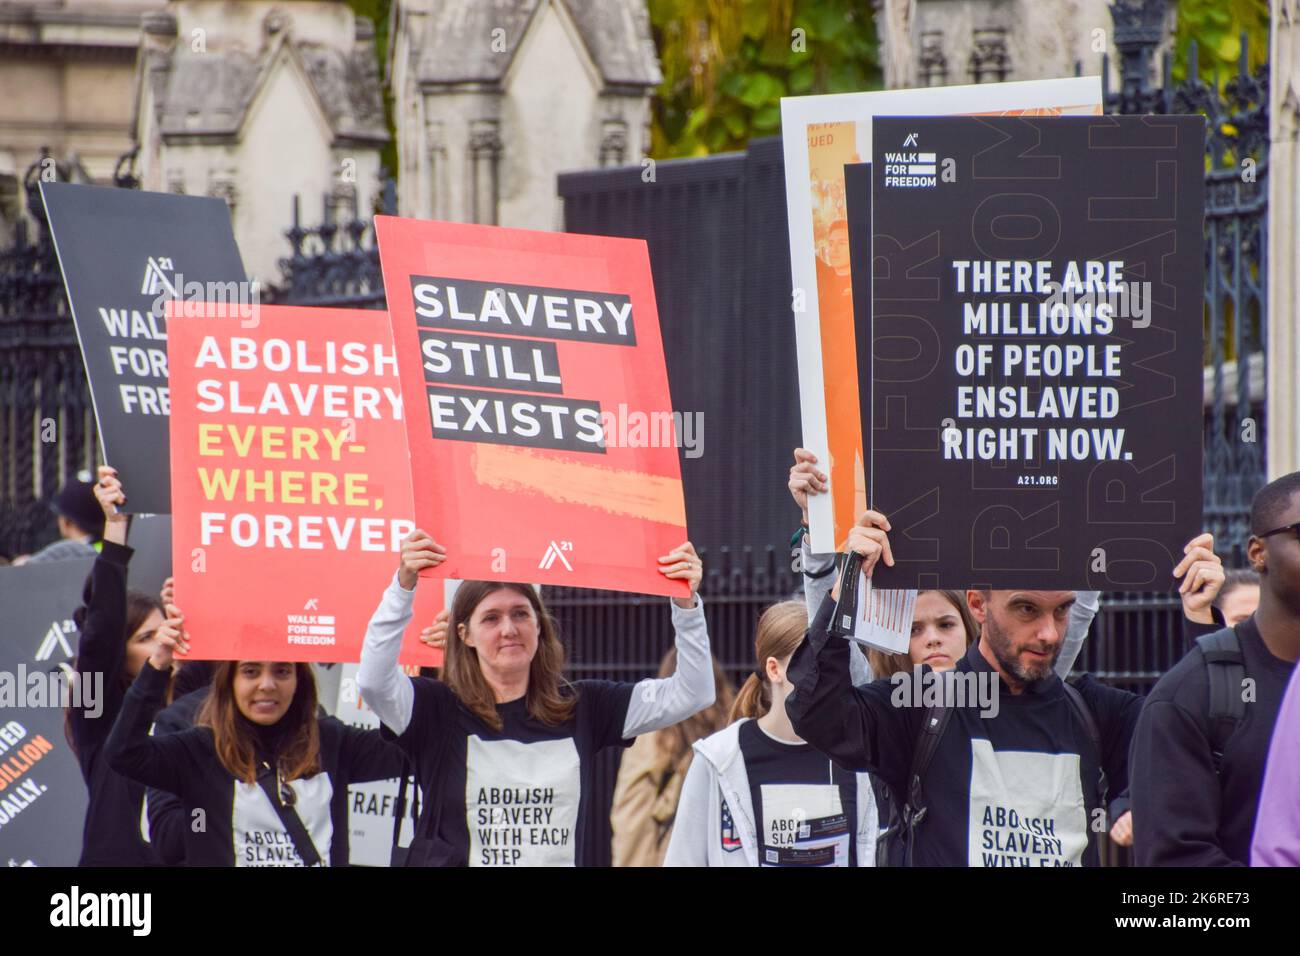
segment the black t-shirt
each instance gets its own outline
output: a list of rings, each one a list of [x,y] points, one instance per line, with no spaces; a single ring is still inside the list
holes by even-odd
[[[759,866],[856,866],[856,776],[840,769],[809,744],[783,742],[767,734],[753,719],[740,726],[739,743],[750,785],[756,829],[760,837]]]
[[[634,684],[594,680],[576,681],[567,690],[578,697],[571,718],[552,727],[528,716],[524,698],[496,706],[504,726],[499,732],[488,727],[466,708],[444,683],[426,678],[412,678],[415,699],[409,724],[396,741],[411,757],[425,798],[410,862],[428,865],[513,866],[592,865],[599,859],[591,836],[596,821],[609,807],[596,806],[592,796],[596,754],[605,747],[631,744],[622,734]],[[393,740],[391,730],[384,728],[384,736]]]

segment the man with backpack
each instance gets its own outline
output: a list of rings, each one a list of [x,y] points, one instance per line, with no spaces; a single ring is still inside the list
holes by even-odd
[[[847,770],[872,772],[881,777],[902,809],[903,859],[911,865],[1070,866],[1099,864],[1098,836],[1107,830],[1107,802],[1127,785],[1127,753],[1141,698],[1084,677],[1071,687],[1054,672],[1076,595],[1071,591],[967,591],[968,605],[982,633],[950,675],[970,675],[990,683],[999,701],[994,709],[954,696],[914,707],[889,678],[854,687],[851,679],[849,642],[831,634],[831,621],[842,582],[837,582],[792,658],[786,673],[795,690],[786,703],[795,732]],[[868,575],[878,560],[893,564],[886,517],[868,510],[850,534],[846,550],[862,557],[862,570]]]
[[[1254,615],[1236,625],[1197,638],[1196,646],[1155,685],[1142,710],[1131,752],[1135,863],[1148,866],[1224,866],[1247,865],[1270,739],[1287,683],[1300,655],[1300,471],[1271,482],[1258,492],[1252,503],[1247,558],[1260,578],[1260,603]]]

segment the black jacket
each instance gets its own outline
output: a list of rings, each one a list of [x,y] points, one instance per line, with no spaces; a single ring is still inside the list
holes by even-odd
[[[184,816],[185,862],[192,866],[301,866],[301,860],[270,799],[258,784],[237,780],[218,759],[210,727],[193,727],[173,734],[149,736],[149,728],[160,708],[169,675],[147,665],[128,692],[106,747],[107,761],[119,772],[149,786],[171,791],[181,799]],[[347,789],[350,783],[392,778],[402,774],[402,752],[382,739],[378,730],[361,731],[328,717],[319,719],[320,773],[284,784],[295,792],[295,808],[324,863],[340,867],[349,863]]]
[[[1142,866],[1216,866],[1247,865],[1265,764],[1274,724],[1294,664],[1275,658],[1263,643],[1253,617],[1235,626],[1242,650],[1246,679],[1250,681],[1244,717],[1224,743],[1221,772],[1216,773],[1212,754],[1208,666],[1198,645],[1161,678],[1146,700],[1133,741],[1131,757],[1135,863]]]
[[[146,790],[146,807],[150,842],[158,861],[166,865],[182,865],[185,861],[185,832],[189,825],[181,799],[167,790],[150,787]],[[210,686],[206,685],[178,698],[156,715],[152,733],[156,735],[178,732],[193,727],[198,711],[209,694]],[[187,673],[197,662],[191,662],[181,669],[180,675]]]
[[[1087,729],[1067,698],[1060,679],[1055,674],[1023,693],[1014,696],[973,644],[954,670],[956,680],[982,680],[997,688],[997,713],[982,717],[980,705],[955,706],[926,775],[922,795],[928,814],[917,830],[913,861],[919,865],[1058,866],[1098,865],[1099,773],[1104,768],[1112,798],[1127,786],[1127,752],[1141,702],[1137,695],[1105,686],[1085,675],[1075,685],[1099,728],[1101,753],[1097,753]],[[828,596],[791,660],[787,675],[796,688],[785,704],[795,731],[845,769],[877,773],[894,794],[904,794],[926,708],[905,703],[897,675],[854,688],[849,673],[849,641],[826,633],[834,604]]]
[[[104,746],[123,705],[125,683],[127,570],[133,549],[106,541],[91,570],[85,615],[78,644],[77,669],[81,675],[103,675],[103,711],[95,718],[80,710],[69,708],[69,732],[89,793],[80,866],[136,867],[158,865],[152,851],[140,832],[145,787],[111,769],[104,755]]]

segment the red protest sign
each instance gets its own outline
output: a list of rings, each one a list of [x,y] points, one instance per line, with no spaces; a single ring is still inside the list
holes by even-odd
[[[431,573],[463,579],[512,580],[686,597],[688,587],[659,575],[657,558],[686,540],[685,511],[672,410],[647,251],[643,241],[381,217],[374,219],[407,417],[417,522],[449,549],[448,561]]]
[[[187,302],[183,313],[169,309],[168,348],[172,410],[170,427],[175,595],[191,636],[191,655],[198,659],[358,661],[367,622],[396,570],[401,539],[415,527],[401,398],[388,323],[384,312],[259,306],[253,323],[220,316],[220,306],[199,308]],[[441,657],[416,639],[442,607],[441,589],[419,589],[415,617],[404,641],[403,662],[435,665]]]

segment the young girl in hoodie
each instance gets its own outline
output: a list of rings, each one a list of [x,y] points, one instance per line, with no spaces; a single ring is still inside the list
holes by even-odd
[[[733,724],[695,744],[696,755],[687,774],[664,865],[668,866],[874,866],[878,817],[869,774],[844,772],[794,733],[785,710],[785,700],[793,688],[786,678],[787,662],[802,639],[808,622],[803,602],[782,602],[767,609],[759,620],[756,638],[757,667],[744,684],[732,709]]]

